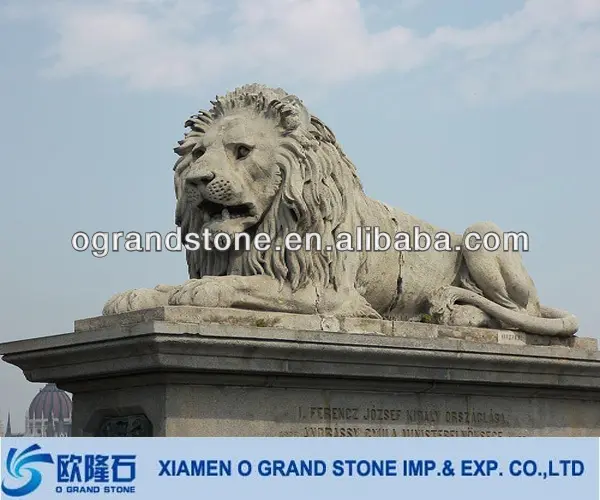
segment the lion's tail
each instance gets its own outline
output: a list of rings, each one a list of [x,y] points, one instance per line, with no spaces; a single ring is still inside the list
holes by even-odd
[[[458,296],[457,301],[468,304],[474,305],[501,322],[510,327],[516,328],[527,333],[537,334],[547,336],[572,336],[579,330],[579,324],[577,318],[571,313],[558,309],[541,306],[541,317],[531,316],[525,313],[508,309],[486,298],[471,291],[463,289],[454,290]]]

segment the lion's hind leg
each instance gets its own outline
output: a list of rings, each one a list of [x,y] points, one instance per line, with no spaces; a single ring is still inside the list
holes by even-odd
[[[540,316],[539,303],[533,282],[524,267],[519,252],[510,250],[505,251],[502,245],[496,250],[489,250],[482,246],[476,250],[470,250],[473,246],[472,234],[478,234],[477,242],[482,242],[486,234],[493,233],[502,239],[502,233],[499,227],[493,223],[486,222],[471,225],[463,234],[462,267],[456,286],[443,287],[430,297],[430,313],[439,323],[456,326],[475,326],[501,329],[504,325],[493,311],[500,310],[535,316]],[[482,304],[486,305],[494,303],[499,309],[480,308]],[[486,301],[472,300],[477,297],[487,299]]]
[[[468,282],[473,286],[446,286],[434,293],[430,301],[432,314],[438,323],[455,324],[461,320],[457,312],[460,307],[471,306],[488,315],[505,328],[513,328],[529,333],[552,336],[569,336],[577,333],[578,325],[576,317],[570,313],[541,307],[533,281],[525,269],[520,255],[517,250],[500,248],[493,251],[483,248],[474,251],[467,249],[463,243],[463,257],[468,273]],[[502,239],[503,234],[496,225],[489,223],[482,223],[469,227],[468,232],[477,232],[480,238],[492,231]],[[471,314],[476,315],[475,309],[471,309]]]
[[[468,271],[468,276],[480,291],[480,294],[496,304],[513,311],[522,311],[535,316],[540,316],[538,297],[533,282],[524,266],[519,252],[511,249],[504,249],[502,246],[496,250],[491,250],[481,247],[476,250],[470,250],[464,246],[462,255]],[[469,227],[463,236],[467,238],[468,234],[477,233],[482,240],[489,233],[496,234],[501,240],[503,234],[498,226],[489,222],[475,224]]]

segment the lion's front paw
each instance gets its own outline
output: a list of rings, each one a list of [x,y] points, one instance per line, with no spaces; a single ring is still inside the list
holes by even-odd
[[[322,314],[330,314],[342,317],[352,317],[376,319],[382,319],[382,316],[370,305],[368,301],[355,290],[347,292],[332,292],[331,289],[324,292],[322,290],[317,305],[317,313]]]
[[[124,292],[115,295],[108,300],[103,309],[102,315],[111,315],[140,310],[153,308],[167,305],[169,295],[159,287],[155,289],[137,289]]]
[[[358,317],[373,319],[383,319],[382,315],[374,309],[368,304],[363,304],[355,310],[355,316]]]
[[[168,301],[169,305],[185,305],[207,307],[217,307],[224,308],[231,307],[233,302],[234,290],[229,285],[227,277],[205,277],[200,279],[195,279],[189,280],[171,292]]]

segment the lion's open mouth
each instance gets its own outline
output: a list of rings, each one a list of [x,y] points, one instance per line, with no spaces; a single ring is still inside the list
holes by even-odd
[[[255,215],[254,204],[248,203],[237,205],[224,205],[207,200],[203,200],[197,207],[205,214],[205,219],[214,220],[226,220],[239,218],[252,217]]]

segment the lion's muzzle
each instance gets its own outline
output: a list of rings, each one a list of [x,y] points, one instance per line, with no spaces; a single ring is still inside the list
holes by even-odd
[[[231,228],[241,230],[256,220],[256,208],[253,203],[240,200],[233,182],[223,177],[218,177],[213,172],[199,172],[186,177],[186,185],[187,197],[190,204],[198,209],[202,215],[204,222],[224,223],[238,221],[241,225]]]
[[[205,199],[221,204],[225,204],[231,200],[234,192],[233,187],[230,181],[225,179],[220,178],[218,179],[214,179],[205,186],[200,189]]]
[[[195,191],[199,194],[201,199],[210,201],[219,204],[224,205],[232,201],[235,191],[231,181],[222,177],[217,177],[213,172],[200,172],[195,175],[191,175],[186,178],[186,183],[190,191]]]

